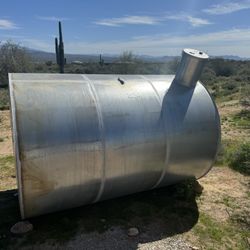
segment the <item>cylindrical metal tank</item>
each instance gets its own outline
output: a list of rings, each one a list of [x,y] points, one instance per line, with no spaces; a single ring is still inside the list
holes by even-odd
[[[168,185],[192,176],[199,178],[208,172],[214,161],[220,139],[220,123],[217,109],[207,90],[198,80],[205,55],[199,55],[199,51],[191,50],[184,50],[182,61],[176,77],[172,75],[90,75],[68,74],[10,74],[9,78],[12,118],[13,138],[16,161],[20,208],[22,218],[30,217],[91,203],[110,198]]]

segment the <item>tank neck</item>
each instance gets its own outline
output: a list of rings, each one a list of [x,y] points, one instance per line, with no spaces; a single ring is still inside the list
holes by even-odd
[[[175,84],[179,84],[188,87],[194,87],[199,79],[201,75],[203,69],[205,65],[208,60],[209,56],[205,53],[201,51],[193,49],[184,49],[182,52],[182,57],[179,65],[173,82]]]

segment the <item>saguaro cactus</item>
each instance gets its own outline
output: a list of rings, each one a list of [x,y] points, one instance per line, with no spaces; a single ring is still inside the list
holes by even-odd
[[[59,58],[58,45],[58,40],[59,39],[55,38],[55,46],[56,58],[56,62],[59,66]]]
[[[99,63],[102,67],[104,64],[104,59],[103,59],[101,54],[100,53],[99,59]]]
[[[60,73],[64,73],[64,67],[66,60],[64,57],[64,48],[62,32],[61,22],[59,21],[59,43],[58,45],[58,40],[56,37],[55,40],[55,45],[56,57],[57,65],[58,63],[60,69]]]

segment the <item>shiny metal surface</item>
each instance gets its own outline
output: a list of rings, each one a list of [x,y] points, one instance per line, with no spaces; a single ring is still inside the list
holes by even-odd
[[[206,62],[208,58],[208,55],[201,51],[187,48],[182,51],[182,58],[175,77],[175,82],[177,83],[188,87],[192,87],[196,85],[196,83],[199,79]]]
[[[18,176],[19,199],[22,218],[30,217],[91,203],[110,198],[163,186],[174,183],[191,176],[199,178],[208,172],[215,158],[220,138],[220,125],[218,112],[214,103],[204,86],[199,82],[193,87],[188,88],[180,84],[171,84],[174,79],[174,75],[81,75],[59,74],[9,74],[10,86],[13,134]],[[119,82],[118,78],[122,79],[124,83]]]

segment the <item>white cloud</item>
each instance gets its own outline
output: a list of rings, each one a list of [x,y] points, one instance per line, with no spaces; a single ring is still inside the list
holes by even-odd
[[[144,54],[157,56],[170,55],[180,55],[183,48],[188,47],[199,49],[204,51],[211,55],[236,55],[244,57],[250,57],[249,43],[250,39],[250,28],[244,29],[234,29],[203,34],[187,35],[177,35],[163,34],[131,38],[126,40],[101,41],[95,42],[85,42],[65,41],[65,53],[86,54],[97,54],[101,53],[118,54],[122,53],[124,51],[130,50],[137,54]],[[22,45],[32,48],[41,50],[54,52],[54,46],[53,41],[44,41],[36,39],[28,39],[28,38],[21,41]]]
[[[198,18],[190,16],[187,16],[187,19],[190,24],[194,27],[198,27],[206,25],[212,24],[212,23],[205,19]]]
[[[129,40],[121,41],[86,42],[77,42],[79,43],[71,42],[65,43],[65,50],[71,53],[83,53],[87,54],[94,53],[105,53],[118,54],[128,50],[135,51],[133,52],[139,54],[158,55],[156,56],[165,55],[179,55],[182,49],[186,47],[191,47],[203,50],[213,55],[221,55],[225,54],[232,55],[237,55],[245,57],[250,57],[249,43],[250,37],[250,28],[246,29],[235,29],[204,34],[188,35],[173,35],[165,34],[133,38]]]
[[[226,2],[221,4],[213,5],[209,8],[203,10],[203,12],[214,15],[228,14],[234,12],[246,9],[250,9],[250,1],[248,0],[247,1],[235,2]]]
[[[69,18],[63,17],[49,16],[37,16],[37,19],[47,21],[56,21],[54,22],[60,21],[64,21],[69,20]]]
[[[156,17],[158,18],[151,16],[127,16],[119,18],[115,18],[103,19],[93,22],[98,25],[108,26],[117,27],[128,24],[131,25],[155,25],[164,22],[169,19],[183,21],[188,22],[191,26],[196,27],[200,27],[200,26],[212,24],[212,23],[205,19],[194,17],[184,14],[179,14],[175,15],[171,15]]]
[[[195,27],[199,27],[202,26],[212,24],[212,23],[205,19],[194,17],[184,14],[179,14],[175,15],[168,15],[167,14],[166,19],[177,20],[187,22],[191,24],[191,26]]]
[[[18,27],[17,28],[16,24],[9,20],[5,19],[0,19],[0,29],[4,30],[17,29]]]
[[[95,22],[93,23],[100,25],[118,27],[116,26],[121,26],[126,24],[141,25],[153,25],[158,23],[158,19],[154,17],[148,16],[123,16],[125,17],[116,18],[102,19]]]

